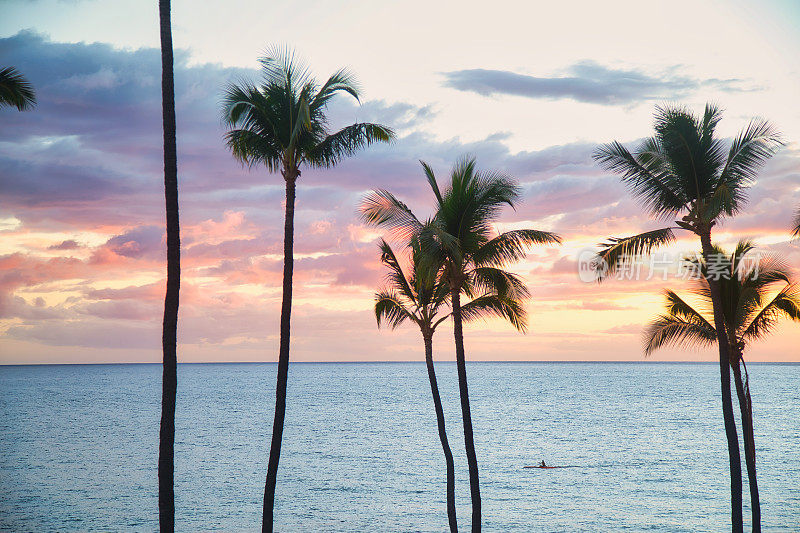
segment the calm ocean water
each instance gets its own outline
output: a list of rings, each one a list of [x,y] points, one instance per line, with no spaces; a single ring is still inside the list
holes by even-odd
[[[726,450],[718,394],[718,368],[715,364],[470,363],[468,369],[486,531],[658,531],[673,532],[729,530]],[[0,367],[0,529],[19,531],[154,531],[157,527],[157,459],[160,381],[159,365],[99,365],[85,366]],[[276,518],[279,531],[445,531],[447,526],[444,504],[444,466],[425,367],[423,363],[294,364],[290,368],[289,403],[279,477]],[[176,451],[176,520],[179,531],[256,531],[259,525],[274,396],[275,364],[182,364],[179,369]],[[800,531],[800,365],[750,364],[759,472],[765,531]],[[457,502],[460,529],[468,530],[470,514],[467,469],[464,456],[454,363],[441,363],[437,369],[457,471]],[[547,471],[522,468],[541,461],[571,467]]]

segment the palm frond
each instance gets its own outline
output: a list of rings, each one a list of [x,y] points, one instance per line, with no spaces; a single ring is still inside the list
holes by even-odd
[[[472,321],[483,318],[494,317],[503,318],[507,320],[512,324],[514,328],[522,332],[527,331],[527,313],[525,309],[519,301],[512,298],[506,298],[493,294],[488,294],[480,296],[461,306],[461,314],[464,321]]]
[[[420,160],[420,161],[429,184],[433,192],[439,206],[442,206],[443,199],[440,191],[438,185],[435,175],[431,167],[424,161]]]
[[[741,334],[741,338],[746,341],[750,341],[759,339],[767,335],[773,330],[780,318],[785,317],[795,321],[800,321],[800,292],[797,285],[788,285],[780,290],[761,310],[752,320]]]
[[[725,165],[719,175],[714,192],[709,203],[709,213],[705,216],[710,221],[721,213],[730,216],[736,213],[747,199],[746,189],[755,182],[758,172],[767,160],[772,157],[783,144],[780,133],[768,122],[762,119],[753,119],[746,128],[739,132],[730,147]]]
[[[310,103],[311,110],[314,110],[325,107],[332,97],[339,92],[343,92],[352,96],[356,101],[360,102],[359,88],[354,74],[347,69],[342,68],[335,73],[324,83]]]
[[[13,67],[5,67],[0,69],[0,107],[9,106],[15,107],[20,111],[26,111],[34,108],[36,104],[36,98],[35,91],[32,85],[18,70]]]
[[[720,174],[719,181],[720,185],[726,184],[730,187],[742,187],[750,185],[756,180],[758,172],[765,162],[775,154],[780,147],[784,144],[780,134],[774,126],[764,119],[753,119],[746,128],[739,132],[731,145],[725,166]],[[726,214],[733,214],[729,210]]]
[[[662,152],[657,140],[652,138],[644,141],[636,157],[619,142],[615,141],[597,148],[592,157],[606,170],[621,175],[623,181],[629,188],[632,194],[643,204],[646,209],[659,217],[671,217],[684,208],[688,200],[674,184],[666,157]]]
[[[313,84],[311,72],[305,61],[301,59],[293,48],[287,45],[272,45],[265,50],[264,55],[258,60],[262,67],[261,73],[264,85],[284,86],[289,92],[296,92],[305,85]]]
[[[336,165],[343,159],[352,155],[363,148],[377,142],[389,142],[395,138],[395,134],[392,129],[379,124],[365,123],[356,123],[327,136],[309,152],[306,158],[309,164],[314,167],[328,168]]]
[[[696,324],[707,329],[716,330],[711,322],[703,316],[703,314],[696,310],[682,299],[672,290],[665,290],[666,308],[668,315]]]
[[[388,228],[403,238],[409,238],[420,231],[423,225],[412,212],[408,206],[388,191],[381,189],[372,192],[365,196],[360,207],[360,214],[363,221],[369,225]]]
[[[724,163],[724,151],[720,142],[714,139],[713,132],[721,116],[720,110],[715,106],[708,104],[703,119],[698,118],[686,106],[656,106],[654,127],[658,141],[669,163],[669,168],[675,184],[687,200],[701,202],[712,196],[717,182],[716,178]]]
[[[379,243],[379,248],[381,252],[380,260],[389,270],[387,276],[387,280],[393,291],[398,292],[408,300],[415,303],[417,299],[417,293],[413,288],[402,268],[392,248],[385,240],[381,239]]]
[[[496,294],[500,296],[519,300],[529,298],[530,293],[523,279],[517,275],[507,271],[498,268],[488,267],[477,267],[472,270],[468,278],[470,292],[487,293]]]
[[[796,238],[800,238],[800,207],[796,212],[795,217],[793,223],[792,233],[792,237]]]
[[[409,310],[405,308],[400,297],[395,293],[388,291],[383,291],[375,294],[375,315],[379,328],[382,323],[386,323],[391,329],[394,329],[407,320],[415,320],[414,316]]]
[[[668,345],[683,347],[710,346],[716,341],[716,332],[714,328],[709,329],[696,322],[668,315],[661,315],[647,326],[643,334],[645,355],[650,355],[656,350]]]
[[[671,228],[664,228],[645,232],[635,236],[620,238],[609,237],[606,242],[600,244],[602,250],[598,253],[597,270],[599,282],[606,276],[613,273],[619,268],[626,266],[639,257],[648,254],[657,247],[674,242],[675,237]]]
[[[258,164],[264,164],[270,172],[275,172],[280,171],[283,153],[277,149],[268,137],[262,136],[249,130],[238,129],[234,129],[227,132],[224,137],[227,145],[231,151],[234,157],[244,165],[252,168]]]
[[[522,229],[505,232],[501,234],[482,245],[474,254],[474,263],[479,266],[504,266],[525,258],[528,248],[535,244],[561,244],[561,237],[555,233],[530,229]]]

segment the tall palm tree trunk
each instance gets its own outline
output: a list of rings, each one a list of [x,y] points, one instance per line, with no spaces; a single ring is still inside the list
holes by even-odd
[[[164,155],[164,171],[167,247],[167,276],[162,335],[163,362],[162,379],[162,408],[160,428],[158,471],[159,487],[159,518],[160,532],[174,532],[174,450],[177,379],[177,327],[180,280],[180,245],[175,116],[173,64],[170,12],[170,0],[159,0],[162,71],[162,108]]]
[[[741,354],[734,352],[736,359],[732,365],[735,383],[741,415],[746,466],[747,470],[751,505],[752,533],[761,533],[761,516],[760,501],[756,471],[756,462],[751,400],[748,386],[743,382],[740,364]]]
[[[475,451],[472,423],[468,392],[463,335],[462,318],[460,304],[460,289],[457,285],[451,289],[452,308],[457,367],[466,452],[468,463],[472,509],[472,532],[481,532],[481,501],[479,485],[479,477],[477,459]]]
[[[443,409],[441,401],[432,357],[432,334],[428,333],[423,334],[425,349],[425,357],[429,380],[436,413],[439,436],[445,457],[446,465],[447,489],[447,510],[449,525],[451,533],[457,533],[457,523],[454,490],[455,481],[454,474],[454,462],[452,452],[447,439]]]
[[[296,182],[299,172],[292,169],[286,169],[283,173],[286,183],[286,195],[284,245],[283,291],[280,326],[280,343],[277,375],[275,411],[272,432],[272,437],[264,497],[262,523],[262,533],[273,532],[273,510],[278,467],[279,462],[284,424],[286,404],[286,394],[289,360],[290,334],[290,321],[292,297],[293,257],[293,235]]]
[[[743,533],[742,500],[742,481],[741,462],[738,439],[733,410],[731,389],[729,344],[723,316],[721,291],[719,281],[709,276],[708,281],[712,301],[714,321],[718,342],[723,416],[728,448],[731,483],[731,517],[733,533]],[[700,233],[703,254],[706,265],[710,265],[714,253],[711,242],[710,231]]]

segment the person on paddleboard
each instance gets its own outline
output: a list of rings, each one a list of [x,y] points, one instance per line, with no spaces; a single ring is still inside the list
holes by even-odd
[[[545,468],[548,466],[546,465],[544,460],[542,460],[539,466],[539,467],[544,468]]]

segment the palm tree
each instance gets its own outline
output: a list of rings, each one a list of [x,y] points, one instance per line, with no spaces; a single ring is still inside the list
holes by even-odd
[[[285,182],[286,192],[283,283],[275,412],[264,498],[262,531],[272,531],[274,498],[285,413],[286,391],[289,358],[293,260],[293,235],[296,183],[304,165],[314,168],[328,168],[373,142],[388,142],[395,137],[391,128],[371,123],[357,123],[334,132],[330,131],[326,115],[327,104],[340,91],[359,100],[359,92],[353,75],[344,69],[338,71],[320,86],[289,49],[273,49],[261,60],[262,78],[259,85],[246,83],[228,85],[223,98],[223,119],[230,128],[225,139],[235,158],[251,168],[263,163],[270,172],[280,172]]]
[[[26,78],[13,67],[0,68],[0,107],[8,106],[15,107],[20,111],[24,111],[32,109],[36,104],[35,92],[33,86],[28,82]]]
[[[477,460],[475,449],[467,383],[463,337],[463,321],[465,317],[460,301],[462,291],[468,298],[488,291],[504,298],[518,299],[526,296],[527,290],[520,278],[502,268],[523,258],[528,247],[533,244],[560,243],[560,237],[554,233],[528,229],[514,230],[499,234],[495,233],[493,226],[503,205],[514,206],[520,195],[520,188],[513,179],[495,172],[477,172],[474,158],[463,158],[454,165],[449,186],[442,192],[439,188],[433,171],[429,165],[422,163],[424,171],[437,203],[437,210],[432,220],[425,224],[420,223],[406,205],[386,191],[378,191],[368,198],[362,211],[367,222],[392,228],[402,234],[416,234],[420,240],[427,268],[441,268],[440,276],[450,292],[456,351],[456,358],[465,442],[469,471],[472,508],[472,531],[481,531],[481,503]]]
[[[797,209],[793,222],[792,235],[793,237],[800,238],[800,208]]]
[[[774,260],[758,260],[748,264],[746,256],[754,248],[750,241],[740,241],[734,253],[729,256],[715,246],[715,271],[719,276],[726,339],[732,356],[731,362],[741,413],[746,464],[750,489],[753,531],[760,532],[761,514],[756,469],[752,406],[747,372],[743,357],[744,351],[749,344],[766,336],[783,316],[800,322],[800,291],[791,282],[787,268]],[[647,355],[668,344],[685,346],[712,345],[718,340],[716,329],[705,313],[697,310],[670,290],[666,290],[666,313],[654,320],[645,332],[645,354]],[[706,310],[712,307],[710,287],[707,278],[701,277],[692,291]],[[708,274],[707,264],[701,260],[696,262],[701,272]]]
[[[457,525],[454,488],[455,480],[453,456],[447,439],[444,416],[432,356],[432,339],[438,325],[449,317],[449,312],[440,316],[440,308],[446,304],[450,293],[449,288],[438,275],[438,269],[426,268],[419,240],[413,240],[410,246],[411,252],[410,270],[408,275],[404,272],[397,257],[389,244],[380,240],[381,261],[389,270],[387,277],[388,287],[376,294],[375,313],[379,328],[383,320],[392,330],[407,320],[413,322],[420,328],[424,343],[426,365],[437,419],[438,431],[446,462],[447,492],[447,513],[451,532],[458,532]],[[506,318],[523,330],[525,326],[525,311],[519,300],[486,292],[461,308],[464,319],[474,319],[492,315]]]
[[[778,132],[765,120],[755,118],[734,138],[727,151],[722,141],[714,137],[715,128],[721,118],[721,110],[708,103],[701,118],[682,107],[672,106],[657,107],[655,115],[655,135],[644,140],[633,154],[617,141],[598,148],[593,156],[604,168],[620,175],[633,194],[655,218],[667,220],[683,215],[676,223],[677,228],[667,227],[624,238],[611,238],[602,245],[599,265],[609,273],[657,247],[675,241],[673,229],[687,230],[698,236],[702,245],[702,255],[707,264],[714,251],[711,239],[712,228],[722,219],[740,211],[746,201],[746,188],[754,181],[761,166],[782,144]],[[733,532],[742,532],[742,478],[737,434],[733,412],[729,371],[730,349],[724,337],[724,321],[720,287],[717,280],[709,279],[709,287],[713,308],[714,323],[718,336],[722,404],[731,475],[731,515]]]
[[[167,255],[167,280],[162,335],[163,366],[162,373],[162,407],[160,431],[158,474],[159,480],[159,523],[161,532],[174,532],[174,450],[177,379],[177,328],[180,281],[180,235],[177,174],[175,103],[174,96],[173,51],[171,31],[170,0],[159,0],[162,70],[162,109],[164,152],[164,176],[166,211]]]

